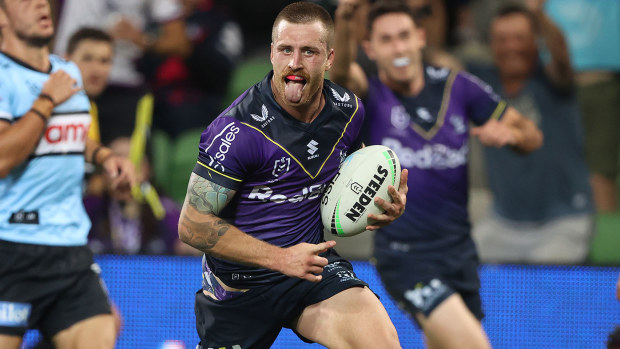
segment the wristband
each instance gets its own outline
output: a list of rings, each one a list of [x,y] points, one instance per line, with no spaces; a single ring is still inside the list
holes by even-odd
[[[54,100],[50,95],[44,93],[40,93],[42,94],[39,94],[38,98],[41,98],[46,99],[50,101],[54,107],[57,105]]]
[[[48,120],[48,117],[47,117],[41,112],[33,107],[29,110],[33,113],[39,117],[43,120],[44,124],[47,124]]]

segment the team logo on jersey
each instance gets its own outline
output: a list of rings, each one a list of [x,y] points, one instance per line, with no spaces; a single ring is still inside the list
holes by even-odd
[[[269,115],[267,107],[263,104],[261,110],[261,114],[260,116],[255,114],[250,114],[252,118],[258,122],[262,122],[266,120],[267,119]]]
[[[458,134],[462,134],[466,132],[466,126],[462,117],[463,116],[457,115],[452,115],[449,119],[450,124],[454,127],[455,132]]]
[[[429,66],[425,69],[430,78],[437,79],[437,80],[444,79],[448,76],[449,72],[449,69],[444,67],[445,68],[437,68]]]
[[[282,158],[275,161],[274,166],[272,173],[273,177],[278,177],[288,172],[290,167],[290,157],[282,157]]]
[[[410,124],[411,117],[410,116],[402,105],[399,105],[392,107],[391,114],[391,122],[394,127],[400,130],[403,130],[408,128]]]
[[[445,294],[448,290],[447,286],[438,279],[434,278],[428,284],[420,283],[417,284],[414,289],[411,289],[404,292],[404,298],[411,302],[414,306],[422,311],[427,311],[436,301],[438,299]]]
[[[307,151],[311,156],[308,157],[308,159],[312,159],[318,157],[319,155],[320,154],[315,154],[318,149],[317,145],[320,144],[314,140],[311,140],[307,145],[308,148]]]

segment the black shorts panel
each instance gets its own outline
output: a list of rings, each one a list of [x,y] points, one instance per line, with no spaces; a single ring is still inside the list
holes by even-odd
[[[350,263],[339,256],[332,249],[322,255],[327,257],[329,263],[323,270],[323,279],[318,284],[295,278],[288,278],[279,283],[257,287],[232,298],[220,301],[216,300],[204,295],[201,290],[197,292],[195,306],[197,330],[201,341],[202,348],[218,348],[222,347],[250,349],[255,348],[269,348],[273,343],[283,327],[288,327],[291,322],[298,317],[306,306],[317,303],[351,287],[363,287],[368,285],[356,277]]]
[[[82,320],[101,314],[110,314],[111,312],[107,296],[98,274],[98,267],[94,264],[91,251],[85,246],[48,246],[16,243],[0,240],[0,255],[4,261],[0,265],[0,315],[0,334],[23,335],[27,329],[38,328],[46,338],[50,338],[60,331]]]
[[[451,295],[457,293],[461,296],[468,308],[476,318],[480,320],[484,317],[479,292],[480,283],[477,270],[478,266],[477,256],[473,254],[458,263],[448,263],[432,256],[425,256],[418,253],[405,252],[392,249],[386,244],[376,240],[375,249],[375,262],[376,268],[387,291],[402,308],[412,315],[423,313],[427,318],[433,310]]]

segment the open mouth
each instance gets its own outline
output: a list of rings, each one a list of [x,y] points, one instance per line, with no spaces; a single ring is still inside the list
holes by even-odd
[[[398,68],[407,66],[411,63],[409,57],[400,57],[393,59],[392,63],[393,65],[393,66]]]
[[[306,80],[304,77],[296,75],[287,75],[284,80],[285,82],[285,96],[288,101],[294,103],[299,103],[301,100],[303,89],[306,84]]]
[[[51,17],[47,15],[42,15],[44,16],[39,17],[38,22],[39,23],[43,25],[51,25]]]

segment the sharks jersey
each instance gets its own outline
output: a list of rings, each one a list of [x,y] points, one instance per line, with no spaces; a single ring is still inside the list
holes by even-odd
[[[83,207],[81,191],[84,171],[84,153],[86,136],[90,124],[89,103],[87,96],[82,90],[63,103],[54,108],[53,113],[42,135],[31,135],[40,139],[32,154],[22,163],[15,167],[6,178],[0,178],[0,239],[21,243],[70,246],[86,244],[90,223]],[[81,78],[77,66],[54,55],[49,56],[51,67],[49,72],[40,72],[22,62],[0,52],[0,122],[14,123],[29,110],[52,72],[63,70],[76,79],[81,87]]]
[[[320,199],[324,189],[337,172],[346,155],[359,146],[358,135],[363,121],[364,111],[359,99],[351,92],[325,79],[322,92],[327,102],[313,123],[303,123],[288,115],[274,99],[270,83],[273,72],[269,73],[263,80],[246,91],[203,132],[200,142],[198,162],[193,172],[210,181],[238,192],[229,204],[219,215],[246,233],[274,245],[285,247],[305,242],[314,244],[323,241],[323,229],[320,217]],[[248,267],[228,262],[208,255],[203,266],[206,272],[213,272],[227,285],[237,288],[248,288],[254,285],[264,284],[283,277],[283,274],[268,270]]]
[[[468,154],[469,122],[481,125],[491,118],[501,118],[507,104],[497,96],[488,85],[470,74],[453,72],[448,69],[425,66],[425,86],[417,97],[406,97],[397,95],[376,78],[370,79],[367,106],[368,115],[369,143],[386,145],[396,152],[403,168],[409,169],[407,207],[403,216],[381,230],[379,235],[390,240],[404,243],[407,249],[416,252],[460,246],[464,243],[472,244],[470,237],[470,225],[467,212],[468,190],[468,175],[467,168]]]

